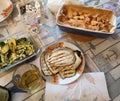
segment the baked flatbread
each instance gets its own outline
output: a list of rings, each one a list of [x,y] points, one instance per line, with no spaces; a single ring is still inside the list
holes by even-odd
[[[71,66],[67,66],[63,68],[59,73],[60,75],[63,79],[72,77],[73,76],[76,74],[76,70]]]
[[[49,69],[46,63],[44,58],[45,52],[43,52],[41,56],[40,62],[41,60],[41,67],[42,65],[41,69],[46,76],[54,74],[49,70]]]
[[[75,57],[74,53],[71,49],[67,48],[60,48],[56,49],[51,52],[47,52],[45,55],[45,60],[48,67],[54,74],[58,73],[61,69],[62,70],[63,67],[71,65],[75,62]]]
[[[68,48],[60,48],[62,49],[53,50],[53,51],[48,60],[50,63],[50,64],[54,64],[54,66],[64,66],[73,64],[75,62],[75,58],[73,50],[72,50]]]
[[[75,69],[77,69],[80,65],[82,61],[81,56],[78,56],[77,52],[74,52],[74,53],[76,60],[74,64],[71,66]]]

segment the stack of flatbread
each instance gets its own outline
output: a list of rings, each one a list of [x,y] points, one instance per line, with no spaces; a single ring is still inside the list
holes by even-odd
[[[44,74],[45,75],[47,76],[59,73],[60,76],[64,79],[64,78],[68,78],[74,76],[76,73],[76,69],[78,68],[82,61],[81,56],[81,54],[77,54],[82,52],[78,51],[73,51],[72,49],[65,47],[67,48],[56,48],[51,51],[44,51],[41,56],[41,68]]]

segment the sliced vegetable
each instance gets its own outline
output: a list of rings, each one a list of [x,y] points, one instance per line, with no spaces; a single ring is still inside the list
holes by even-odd
[[[4,67],[3,66],[3,63],[1,61],[0,63],[0,68]]]
[[[10,47],[10,50],[13,52],[15,52],[16,44],[16,39],[12,38],[13,39],[9,39],[7,42]]]
[[[0,42],[0,48],[1,46],[0,55],[0,68],[3,68],[7,66],[5,65],[11,64],[18,60],[22,59],[34,53],[35,51],[34,46],[30,43],[31,42],[26,39],[27,38],[22,38],[18,39],[13,38],[8,40],[7,41],[6,43],[2,42]]]
[[[0,57],[0,64],[2,62],[1,58],[1,54]]]
[[[0,42],[0,47],[2,47],[6,44],[4,42]]]
[[[22,44],[26,43],[24,42],[28,42],[27,39],[27,38],[21,38],[17,40],[17,45]]]
[[[16,59],[17,61],[17,57],[16,53],[12,53],[10,59],[10,63],[13,63]]]
[[[26,55],[32,55],[30,54],[34,53],[34,49],[33,45],[25,45],[27,46],[27,50],[25,52]]]
[[[9,50],[9,46],[10,45],[6,44],[1,48],[1,53],[4,54],[8,52]]]
[[[7,55],[6,55],[8,59],[10,58],[12,51],[10,49],[7,53]]]

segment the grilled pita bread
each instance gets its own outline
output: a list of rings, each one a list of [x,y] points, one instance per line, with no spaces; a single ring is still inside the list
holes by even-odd
[[[41,67],[42,65],[41,69],[46,76],[54,74],[49,70],[48,66],[47,66],[44,58],[45,52],[43,52],[41,56],[40,62],[41,60]]]
[[[67,48],[60,48],[62,49],[58,49],[54,51],[54,49],[48,60],[47,61],[51,63],[49,64],[54,64],[54,66],[64,66],[73,64],[75,62],[75,58],[74,53],[71,49]]]
[[[79,55],[75,52],[74,53],[76,60],[74,64],[72,65],[74,69],[77,69],[80,65],[82,61],[81,56],[77,56]]]
[[[59,73],[60,75],[63,79],[71,77],[75,75],[76,74],[76,70],[71,66],[67,66],[63,68]]]
[[[47,52],[45,55],[45,60],[49,69],[54,73],[54,74],[60,72],[58,71],[62,70],[63,67],[66,66],[72,65],[75,61],[75,57],[74,53],[71,49],[67,48],[60,48],[56,49],[51,52]]]
[[[64,48],[56,48],[50,51],[47,51],[47,50],[43,52],[41,56],[41,60],[42,70],[45,75],[48,76],[50,75],[59,73],[60,75],[63,79],[71,77],[75,75],[76,71],[76,70],[80,65],[82,61],[81,56],[76,49],[76,51],[74,51],[71,49],[66,47]]]

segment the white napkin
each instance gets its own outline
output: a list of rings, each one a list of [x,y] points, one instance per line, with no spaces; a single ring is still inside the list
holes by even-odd
[[[56,14],[60,7],[64,4],[63,0],[56,0],[58,1],[54,0],[48,0],[47,3],[47,7],[55,14]]]
[[[105,77],[103,72],[98,72],[96,73],[86,73],[81,76],[83,77],[81,77],[76,81],[70,84],[66,85],[55,85],[47,82],[46,84],[45,95],[45,101],[109,101],[109,96],[107,88],[106,83]]]
[[[67,3],[76,4],[83,4],[84,2],[84,0],[56,0],[58,1],[54,0],[48,0],[47,3],[47,7],[55,14],[56,14],[60,7],[64,4],[69,4]]]

